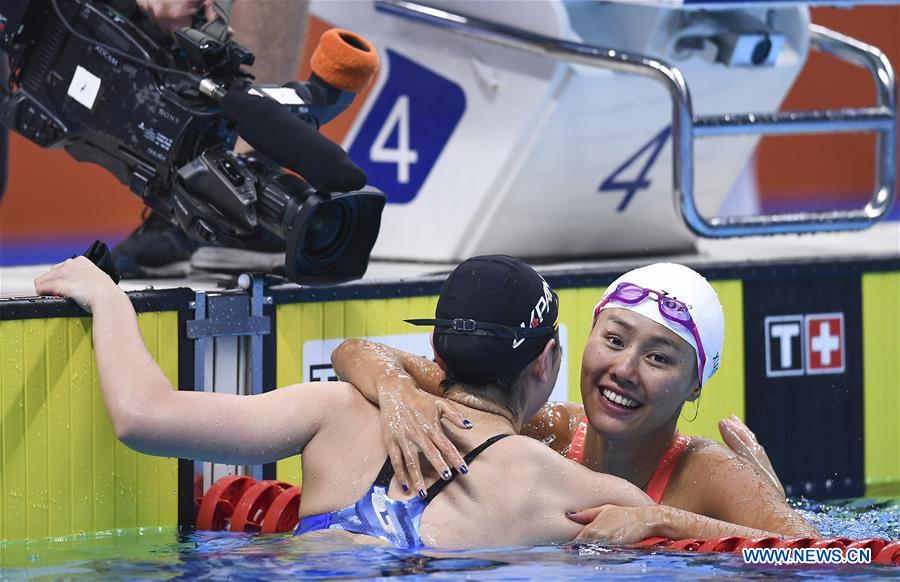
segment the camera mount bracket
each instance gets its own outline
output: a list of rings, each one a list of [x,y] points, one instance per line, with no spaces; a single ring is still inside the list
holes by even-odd
[[[239,290],[220,292],[197,292],[191,305],[195,313],[194,319],[186,322],[185,333],[188,339],[194,340],[194,390],[240,395],[256,395],[265,391],[263,372],[265,366],[264,337],[272,333],[272,317],[263,314],[264,306],[272,303],[272,298],[265,295],[266,276],[242,274],[238,279]],[[250,475],[258,479],[264,479],[265,469],[263,465],[240,467],[203,462],[204,481],[210,483],[225,475],[238,473]]]

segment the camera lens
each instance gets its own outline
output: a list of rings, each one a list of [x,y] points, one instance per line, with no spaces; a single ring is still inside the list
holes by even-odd
[[[308,260],[315,261],[326,259],[335,254],[343,246],[352,235],[352,223],[353,213],[347,202],[342,199],[321,204],[310,218],[305,233],[302,253]]]
[[[772,48],[772,41],[766,36],[755,45],[751,57],[751,61],[753,65],[759,65],[765,63],[769,56]]]

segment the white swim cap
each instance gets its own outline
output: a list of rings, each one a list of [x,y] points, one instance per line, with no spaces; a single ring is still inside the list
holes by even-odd
[[[627,272],[613,282],[601,298],[601,302],[622,283],[629,283],[648,289],[660,292],[687,305],[691,318],[696,326],[706,358],[700,383],[702,387],[719,368],[724,339],[724,314],[716,292],[704,277],[686,266],[672,263],[657,263]],[[603,309],[612,307],[630,310],[666,327],[690,344],[694,349],[697,359],[698,371],[700,368],[700,353],[693,333],[685,327],[664,317],[661,313],[657,301],[645,300],[635,304],[630,304],[613,299],[604,305]]]

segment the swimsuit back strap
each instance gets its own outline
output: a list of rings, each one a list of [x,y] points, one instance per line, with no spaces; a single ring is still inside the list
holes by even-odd
[[[387,457],[373,485],[382,487],[387,490],[394,475],[394,470],[389,457]]]
[[[687,446],[691,442],[691,438],[677,433],[672,443],[663,456],[658,466],[647,485],[645,491],[650,498],[656,503],[660,503],[668,484],[677,461],[685,450]]]
[[[499,434],[491,437],[472,450],[463,457],[466,465],[470,464],[480,453],[495,443],[511,435],[507,434]],[[451,477],[447,480],[442,479],[435,482],[427,491],[427,496],[425,500],[426,505],[450,483],[455,479],[458,473],[456,468],[451,468]]]

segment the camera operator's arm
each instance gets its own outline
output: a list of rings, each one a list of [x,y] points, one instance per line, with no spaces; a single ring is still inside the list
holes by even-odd
[[[247,0],[235,0],[231,10],[231,25],[234,30],[234,40],[252,51],[256,57],[255,63],[247,69],[255,76],[256,83],[283,83],[297,79],[306,26],[309,0],[271,1]]]
[[[207,20],[215,19],[215,13],[213,9],[213,0],[135,0],[138,6],[166,35],[172,35],[176,29],[190,26],[194,16],[202,9]]]
[[[236,0],[232,5],[229,17],[230,30],[236,42],[249,48],[257,58],[253,66],[247,67],[258,83],[282,83],[295,80],[297,76],[308,11],[309,0]],[[139,9],[166,34],[171,35],[179,28],[191,26],[192,18],[201,11],[208,22],[214,20],[217,15],[212,0],[135,0]]]
[[[252,51],[256,57],[254,64],[245,68],[253,74],[257,83],[283,83],[297,79],[308,11],[309,0],[272,1],[265,2],[246,0],[235,0],[231,12],[231,25],[234,30],[234,40]],[[243,139],[239,139],[234,150],[241,153],[247,153],[252,149]]]

